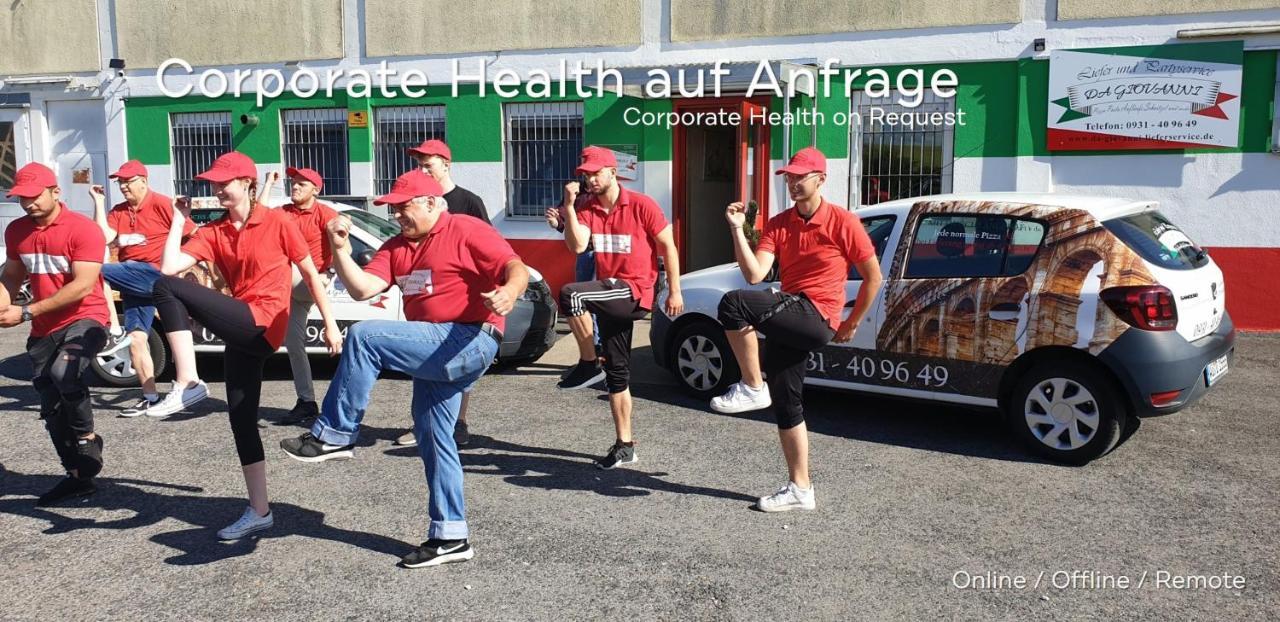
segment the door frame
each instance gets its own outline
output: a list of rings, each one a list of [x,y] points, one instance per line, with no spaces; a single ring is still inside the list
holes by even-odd
[[[27,107],[16,107],[12,108],[0,108],[0,122],[12,122],[14,135],[14,155],[15,167],[19,168],[32,161],[31,151],[30,119]]]
[[[689,207],[687,203],[687,179],[684,171],[687,157],[687,129],[682,125],[677,123],[673,129],[672,174],[672,226],[682,267],[687,265],[688,257],[686,230]],[[707,98],[672,99],[673,113],[677,115],[687,112],[714,112],[722,109],[732,112],[743,112],[748,105],[763,107],[767,112],[771,99],[765,95],[749,98],[742,95]],[[769,192],[767,173],[771,155],[770,148],[770,126],[766,123],[756,127],[764,139],[756,142],[757,155],[753,160],[757,170],[755,177],[757,202],[759,207],[756,219],[757,230],[767,221]],[[746,156],[746,131],[752,130],[745,117],[737,129],[735,154],[737,161],[738,184],[735,190],[741,200],[741,187],[748,162],[752,160]],[[758,174],[763,169],[767,175]]]

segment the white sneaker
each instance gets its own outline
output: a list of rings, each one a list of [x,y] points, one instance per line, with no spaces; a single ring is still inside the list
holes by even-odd
[[[147,415],[151,417],[166,417],[177,413],[199,402],[208,397],[208,389],[205,381],[199,381],[194,385],[179,390],[175,388],[159,402],[147,408]]]
[[[764,512],[781,512],[797,509],[814,510],[816,506],[814,488],[801,489],[792,482],[789,482],[773,494],[759,499],[757,505],[758,509]]]
[[[717,412],[731,414],[764,409],[769,407],[772,403],[768,385],[764,384],[759,389],[753,389],[741,381],[732,385],[726,393],[711,400],[710,404],[712,409]]]
[[[218,538],[224,540],[232,540],[242,538],[250,534],[273,527],[274,521],[273,513],[269,512],[264,516],[258,516],[251,506],[246,508],[241,517],[231,525],[221,530],[217,534]]]

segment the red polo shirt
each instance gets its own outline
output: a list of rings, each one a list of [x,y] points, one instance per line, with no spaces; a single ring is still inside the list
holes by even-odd
[[[846,302],[845,289],[850,265],[867,260],[874,255],[875,250],[858,217],[854,213],[824,200],[809,221],[802,218],[797,208],[793,207],[769,219],[756,250],[774,253],[779,263],[781,287],[784,292],[806,295],[834,330],[841,321],[841,310]]]
[[[445,212],[424,238],[415,243],[399,235],[387,240],[364,269],[368,273],[402,289],[405,317],[410,320],[438,323],[489,323],[505,331],[505,319],[486,308],[481,294],[491,292],[504,282],[506,264],[519,257],[493,226],[471,216],[450,214]]]
[[[132,260],[144,262],[159,266],[162,260],[164,245],[172,223],[173,203],[170,198],[150,189],[137,207],[133,208],[126,202],[119,203],[107,213],[106,218],[109,227],[117,232],[116,242],[119,247],[118,261]],[[183,236],[189,236],[197,226],[188,219],[184,224]]]
[[[257,205],[242,229],[237,230],[228,216],[200,227],[182,247],[182,252],[201,261],[212,261],[227,281],[234,297],[248,304],[257,325],[266,329],[266,338],[273,348],[279,348],[284,339],[288,321],[292,279],[291,265],[308,256],[307,246],[293,219],[282,211]]]
[[[657,277],[657,261],[656,236],[669,225],[665,216],[655,201],[647,195],[621,188],[613,209],[606,214],[601,206],[599,197],[593,195],[584,202],[581,209],[575,210],[579,223],[591,229],[598,279],[617,279],[626,283],[640,307],[647,310],[652,309],[654,287]]]
[[[65,204],[61,204],[61,213],[47,226],[39,227],[30,216],[23,216],[13,221],[5,231],[6,254],[8,259],[22,261],[28,273],[33,299],[38,301],[50,298],[72,279],[72,262],[91,262],[101,264],[106,256],[106,243],[101,229],[91,219],[71,211]],[[79,302],[32,318],[31,337],[42,337],[62,329],[78,320],[89,319],[105,325],[110,321],[101,279],[98,279],[90,293]]]
[[[316,201],[310,209],[304,211],[293,204],[283,206],[283,211],[294,219],[308,247],[310,256],[315,264],[317,271],[322,273],[328,271],[332,264],[332,253],[325,227],[330,220],[338,216],[338,212],[326,204]]]

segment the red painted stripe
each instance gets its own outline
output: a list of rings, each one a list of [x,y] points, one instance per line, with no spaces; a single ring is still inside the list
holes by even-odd
[[[574,269],[576,258],[569,250],[563,240],[544,240],[508,239],[508,241],[525,264],[534,267],[542,274],[552,291],[553,295],[558,296],[560,287],[575,280]]]
[[[1147,139],[1108,134],[1052,128],[1047,133],[1047,148],[1051,151],[1065,151],[1080,150],[1165,149],[1206,148],[1219,147],[1214,145]]]
[[[1280,303],[1275,296],[1274,289],[1280,269],[1280,248],[1215,247],[1207,249],[1214,261],[1223,270],[1226,293],[1226,307],[1238,329],[1264,331],[1280,331]]]

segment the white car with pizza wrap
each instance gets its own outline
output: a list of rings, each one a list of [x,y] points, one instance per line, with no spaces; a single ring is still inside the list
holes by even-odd
[[[1137,417],[1175,413],[1191,405],[1228,372],[1234,351],[1235,329],[1226,311],[1223,275],[1212,259],[1148,201],[1117,198],[1014,193],[974,193],[898,200],[856,210],[877,249],[885,283],[850,344],[831,343],[811,355],[806,382],[810,385],[1001,409],[1013,430],[1031,449],[1055,461],[1081,465],[1110,451]],[[735,263],[683,275],[684,312],[674,319],[661,312],[665,291],[656,303],[650,336],[655,356],[688,392],[704,399],[721,393],[741,377],[716,316],[720,298],[730,290],[777,288],[776,269],[762,284],[748,286]],[[846,283],[848,315],[861,283],[855,270]]]

